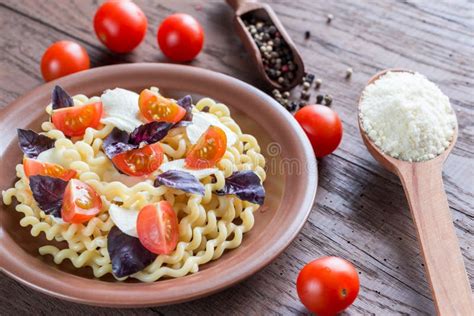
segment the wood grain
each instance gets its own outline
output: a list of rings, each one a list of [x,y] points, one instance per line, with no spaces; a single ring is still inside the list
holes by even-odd
[[[344,141],[334,154],[321,160],[319,165],[320,182],[314,210],[298,238],[270,265],[244,282],[211,297],[179,305],[156,308],[123,310],[98,308],[65,302],[36,292],[3,275],[0,279],[0,314],[59,314],[92,315],[117,314],[145,315],[242,314],[248,315],[277,314],[306,314],[305,310],[298,300],[294,284],[298,271],[307,262],[322,255],[337,255],[351,260],[360,272],[361,288],[359,297],[346,315],[430,315],[435,313],[407,203],[399,180],[376,163],[364,147],[358,131],[356,111],[359,94],[369,78],[380,69],[395,67],[413,69],[426,75],[450,97],[459,119],[459,136],[457,144],[445,165],[444,174],[445,186],[471,287],[474,283],[474,253],[473,249],[474,213],[474,137],[472,95],[474,80],[474,11],[472,3],[465,1],[421,1],[411,2],[379,1],[269,1],[300,51],[308,71],[323,79],[321,91],[312,91],[312,101],[317,93],[328,93],[334,96],[333,108],[341,115],[344,126]],[[192,65],[229,74],[259,87],[263,87],[233,29],[231,8],[222,1],[199,2],[193,1],[136,1],[146,12],[149,22],[148,33],[144,42],[135,52],[125,55],[113,55],[103,48],[94,35],[91,22],[98,1],[1,0],[0,5],[0,108],[42,82],[38,64],[44,49],[55,40],[70,39],[78,41],[88,50],[93,66],[134,61],[167,62],[156,47],[156,27],[166,15],[177,11],[191,13],[202,23],[206,33],[205,49]],[[354,73],[350,80],[344,80],[346,67],[353,67]],[[329,12],[335,17],[330,25],[326,24],[326,16]],[[306,30],[312,32],[309,40],[303,39]]]

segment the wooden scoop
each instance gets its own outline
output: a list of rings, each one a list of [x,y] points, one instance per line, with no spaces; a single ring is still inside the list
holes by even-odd
[[[293,42],[273,10],[269,5],[250,0],[227,0],[227,3],[234,9],[235,13],[234,23],[235,23],[236,30],[250,56],[257,68],[257,71],[264,80],[267,86],[281,90],[289,90],[301,83],[303,77],[305,72],[302,59]],[[248,31],[245,26],[241,18],[247,14],[251,14],[260,19],[271,22],[277,29],[280,33],[282,37],[289,47],[293,55],[293,60],[297,67],[295,75],[289,86],[282,86],[276,81],[269,78],[265,71],[262,60],[262,55],[252,36]]]
[[[426,272],[430,283],[438,315],[474,315],[474,303],[469,281],[466,272],[457,237],[455,231],[442,179],[442,170],[444,162],[455,144],[457,137],[457,126],[450,146],[440,155],[431,160],[420,162],[411,162],[399,160],[383,153],[366,134],[362,127],[361,120],[359,115],[359,129],[364,142],[368,150],[377,161],[400,178],[402,184],[407,197],[424,259]],[[368,85],[372,83],[389,71],[412,71],[397,69],[388,69],[377,74],[369,80]],[[359,113],[360,115],[360,99],[359,101]]]

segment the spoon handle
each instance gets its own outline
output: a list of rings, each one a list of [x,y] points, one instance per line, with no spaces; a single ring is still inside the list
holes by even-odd
[[[412,215],[415,224],[425,263],[425,268],[431,287],[438,315],[474,315],[474,303],[470,284],[466,272],[462,256],[452,220],[452,218],[443,184],[441,165],[428,163],[411,164],[398,172],[407,197]]]

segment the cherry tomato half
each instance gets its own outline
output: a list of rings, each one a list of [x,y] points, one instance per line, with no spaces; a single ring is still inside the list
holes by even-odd
[[[67,136],[71,137],[84,135],[85,131],[88,127],[95,128],[99,126],[103,110],[102,102],[93,103],[54,110],[51,119],[56,128],[62,131]]]
[[[149,121],[161,121],[165,122],[174,123],[179,122],[186,114],[186,110],[175,102],[170,99],[164,97],[148,89],[144,89],[140,94],[139,99],[139,108],[142,115]]]
[[[295,118],[304,130],[310,141],[317,157],[323,157],[333,152],[339,145],[341,141],[343,133],[343,129],[341,121],[336,112],[326,106],[320,105],[307,105],[295,113]]]
[[[147,19],[144,13],[136,4],[131,1],[120,1],[115,0],[108,1],[99,7],[94,17],[94,26],[95,32],[100,41],[110,50],[117,53],[126,53],[132,51],[141,43],[145,36],[147,28]]]
[[[185,159],[185,163],[189,168],[196,169],[201,169],[214,167],[217,162],[224,156],[227,146],[227,138],[225,132],[220,128],[216,126],[210,126],[197,142],[190,150],[187,154]]]
[[[76,179],[71,179],[66,188],[63,199],[63,205],[61,211],[62,218],[65,222],[74,223],[82,223],[86,222],[99,213],[102,207],[102,202],[100,197],[93,187],[88,184]]]
[[[156,204],[147,205],[140,210],[137,220],[137,231],[139,239],[143,246],[155,254],[171,254],[176,247],[179,236],[178,218],[170,203],[166,201],[161,201]]]
[[[49,81],[83,70],[90,68],[90,60],[87,52],[83,47],[76,43],[71,41],[60,41],[51,45],[44,53],[41,60],[41,69],[42,75],[45,81]]]
[[[202,27],[196,19],[190,15],[181,13],[177,13],[169,16],[162,22],[158,29],[157,36],[158,45],[164,54],[173,61],[182,62],[189,61],[196,57],[202,49],[204,40],[204,33]]]
[[[319,316],[332,316],[342,311],[352,304],[359,292],[359,280],[357,272],[353,265],[345,259],[334,257],[323,257],[309,263],[303,267],[298,276],[297,281],[297,292],[300,299],[307,309]]]
[[[140,148],[124,152],[117,155],[112,158],[112,161],[116,168],[128,175],[133,176],[141,176],[146,175],[158,169],[162,162],[164,157],[163,150],[159,143],[154,143]]]
[[[57,164],[43,162],[33,159],[27,158],[23,158],[23,164],[25,175],[28,177],[36,175],[48,176],[61,179],[67,181],[75,177],[77,173],[75,170],[67,169]]]

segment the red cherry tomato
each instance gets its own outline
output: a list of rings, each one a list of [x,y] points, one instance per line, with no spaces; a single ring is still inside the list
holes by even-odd
[[[297,281],[297,292],[300,299],[307,309],[319,316],[332,316],[342,311],[352,304],[359,292],[359,280],[357,272],[353,265],[346,260],[336,257],[323,257],[309,263],[303,267],[298,276]]]
[[[41,162],[37,160],[28,158],[23,158],[23,164],[25,175],[28,177],[36,175],[48,176],[61,179],[67,181],[76,176],[76,171],[69,169],[67,169],[59,165],[51,163]]]
[[[45,81],[49,81],[83,70],[90,68],[90,60],[87,52],[83,47],[76,43],[71,41],[60,41],[51,45],[44,53],[41,60],[41,69],[42,75]]]
[[[339,145],[341,141],[343,133],[343,129],[341,121],[336,112],[326,106],[320,105],[308,105],[299,110],[295,114],[295,118],[304,130],[310,141],[317,157],[323,157],[333,152]]]
[[[94,17],[94,26],[95,32],[100,41],[110,50],[117,53],[126,53],[132,51],[141,43],[145,36],[147,28],[147,18],[141,9],[134,3],[130,1],[120,1],[115,0],[108,1],[99,7]]]
[[[144,89],[140,94],[139,99],[139,106],[141,114],[149,121],[161,121],[165,122],[174,123],[179,122],[186,114],[186,110],[175,102],[170,99],[164,97],[148,89]]]
[[[112,161],[116,168],[128,175],[133,176],[141,176],[146,175],[156,170],[161,165],[164,156],[163,151],[159,143],[154,143],[140,148],[124,152],[113,157]]]
[[[201,169],[214,167],[217,162],[224,156],[227,146],[227,138],[225,132],[220,128],[216,126],[210,126],[206,131],[199,139],[197,143],[193,146],[187,154],[185,159],[185,163],[189,168],[196,169]]]
[[[169,58],[174,61],[183,62],[189,61],[196,57],[202,49],[204,40],[204,33],[202,28],[198,21],[193,17],[187,14],[179,13],[168,16],[158,28],[157,37],[159,46],[163,53]]]
[[[71,179],[66,188],[63,199],[63,205],[61,211],[62,218],[65,222],[74,223],[82,223],[86,222],[99,213],[102,207],[102,202],[100,197],[93,187],[77,179]]]
[[[100,125],[100,121],[103,110],[102,102],[97,102],[78,106],[68,107],[54,110],[51,119],[56,128],[62,131],[67,136],[71,137],[84,135],[85,131],[89,127],[96,128]]]
[[[170,203],[166,201],[161,201],[158,203],[145,206],[140,211],[137,220],[137,231],[139,239],[143,246],[155,254],[171,254],[176,247],[179,236],[178,218]]]

